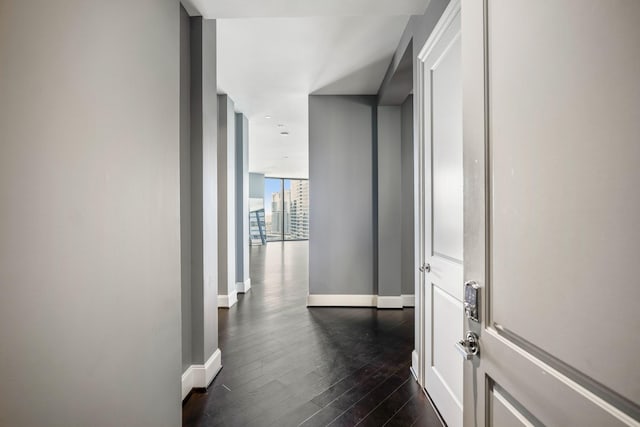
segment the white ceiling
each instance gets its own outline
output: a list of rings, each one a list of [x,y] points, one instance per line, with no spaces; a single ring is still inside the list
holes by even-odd
[[[429,0],[182,0],[190,15],[201,15],[208,19],[227,18],[287,17],[339,16],[404,15],[421,14],[425,12]]]
[[[218,19],[218,91],[229,95],[235,102],[237,111],[246,114],[249,119],[249,171],[284,177],[308,177],[308,94],[376,94],[410,15],[424,13],[428,0],[193,0],[192,5],[205,17]],[[281,131],[290,132],[288,137],[280,136]]]

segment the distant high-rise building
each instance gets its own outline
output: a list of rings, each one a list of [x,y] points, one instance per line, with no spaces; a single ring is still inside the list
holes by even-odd
[[[291,193],[290,198],[291,208],[290,221],[291,239],[309,239],[309,180],[291,180]]]
[[[272,205],[271,228],[271,232],[275,234],[282,234],[284,230],[285,235],[290,234],[290,220],[291,198],[291,190],[284,190],[284,201],[282,198],[282,193],[278,192],[272,193]]]
[[[271,213],[266,215],[268,240],[274,241],[281,240],[303,240],[309,238],[309,185],[308,180],[287,180],[283,187],[291,187],[285,190],[271,193]]]

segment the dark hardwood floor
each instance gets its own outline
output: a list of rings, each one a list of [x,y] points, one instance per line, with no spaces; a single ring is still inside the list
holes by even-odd
[[[183,406],[183,426],[189,426],[334,426],[441,426],[437,416],[409,372],[413,339],[414,309],[380,310],[364,308],[309,308],[305,307],[308,290],[308,242],[274,243],[251,248],[251,267],[252,289],[245,295],[240,295],[238,304],[230,309],[219,309],[219,344],[222,351],[223,368],[205,393],[193,393]]]

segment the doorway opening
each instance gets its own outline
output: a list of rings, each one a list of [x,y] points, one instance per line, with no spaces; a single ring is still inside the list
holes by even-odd
[[[309,239],[309,179],[299,179],[264,177],[264,187],[263,210],[262,215],[257,208],[254,212],[255,219],[252,216],[252,235],[260,234],[260,239],[252,239],[252,243],[259,240],[260,244],[268,242],[299,241]]]

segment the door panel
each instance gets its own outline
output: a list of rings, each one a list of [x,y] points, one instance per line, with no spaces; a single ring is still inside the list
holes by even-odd
[[[431,69],[430,83],[432,90],[431,106],[432,112],[432,143],[433,233],[433,254],[461,264],[463,256],[463,189],[462,159],[461,74],[460,39],[459,34],[445,49]]]
[[[451,337],[458,335],[463,326],[463,320],[460,314],[463,309],[461,301],[453,297],[436,286],[432,286],[432,307],[433,318],[432,341],[432,368],[449,388],[448,392],[452,395],[457,406],[462,407],[462,373],[463,368],[462,361],[456,352],[455,348],[451,343]]]
[[[520,403],[515,401],[502,387],[490,380],[489,385],[490,400],[489,403],[489,413],[490,425],[494,426],[509,427],[538,427],[543,425],[525,409]]]
[[[419,62],[420,95],[419,104],[422,121],[421,140],[423,157],[424,201],[424,247],[425,261],[429,266],[424,276],[424,349],[424,377],[423,384],[449,427],[458,427],[462,425],[462,380],[463,364],[453,344],[458,338],[463,325],[462,309],[463,249],[462,93],[461,72],[460,2],[452,1],[446,10],[418,58]]]
[[[501,336],[493,329],[487,329],[481,337],[480,356],[485,384],[497,384],[525,408],[545,426],[571,427],[588,426],[618,426],[639,425],[636,421],[594,393],[544,362],[536,358],[515,344]],[[483,405],[490,406],[491,401],[486,401]],[[477,424],[489,427],[493,424]],[[489,420],[491,411],[486,411]]]
[[[477,280],[482,286],[481,324],[465,320],[466,327],[480,335],[480,356],[465,364],[464,395],[465,421],[468,425],[534,425],[581,426],[640,425],[640,372],[636,362],[640,347],[636,309],[640,294],[635,267],[640,249],[640,194],[639,190],[640,128],[640,25],[640,2],[633,0],[565,0],[561,2],[508,0],[464,1],[463,6],[463,49],[465,228],[464,252],[465,280]]]
[[[640,334],[610,333],[626,322],[638,324],[635,312],[640,296],[637,271],[633,267],[640,253],[640,192],[637,187],[640,156],[640,31],[640,1],[613,2],[619,7],[611,7],[608,1],[581,1],[551,7],[540,2],[524,7],[517,1],[490,1],[488,15],[490,128],[492,185],[492,295],[491,316],[495,322],[607,386],[614,388],[633,401],[640,401],[640,369],[635,368],[640,344]],[[616,308],[609,316],[597,315],[604,308]],[[573,18],[575,10],[590,8],[589,12]],[[572,18],[553,25],[565,13]],[[574,331],[589,331],[589,340]],[[513,19],[526,13],[527,20]],[[575,309],[577,300],[582,307],[592,309]],[[542,32],[539,23],[547,23]]]

